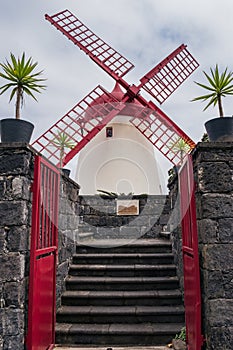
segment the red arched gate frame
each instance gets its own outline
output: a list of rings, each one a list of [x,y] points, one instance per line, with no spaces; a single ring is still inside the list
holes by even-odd
[[[181,211],[182,243],[184,278],[184,294],[185,310],[186,332],[186,339],[188,346],[188,350],[201,350],[203,343],[203,337],[201,333],[201,302],[200,279],[198,244],[198,238],[196,214],[195,193],[195,188],[193,170],[192,159],[191,155],[187,155],[183,164],[179,172],[179,181],[180,195]]]
[[[53,349],[55,341],[55,324],[56,294],[56,268],[58,245],[58,214],[60,178],[60,172],[57,168],[40,156],[35,157],[33,190],[32,217],[30,260],[29,293],[28,316],[28,332],[26,342],[27,349],[32,350]]]

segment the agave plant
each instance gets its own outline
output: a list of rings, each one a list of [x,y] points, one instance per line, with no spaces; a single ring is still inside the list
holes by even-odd
[[[64,132],[59,132],[52,141],[52,145],[53,144],[59,147],[60,153],[60,159],[59,161],[61,169],[63,165],[63,160],[66,148],[71,149],[75,146],[75,143],[71,140],[69,135]]]
[[[233,72],[231,71],[229,72],[227,67],[221,74],[219,70],[217,63],[215,69],[210,68],[211,75],[208,75],[204,70],[203,72],[208,82],[208,85],[196,82],[195,83],[199,86],[209,91],[209,93],[195,98],[191,101],[208,101],[208,102],[204,109],[205,110],[212,105],[214,106],[218,105],[219,114],[220,118],[224,116],[222,101],[222,97],[229,95],[233,95]]]
[[[42,88],[43,90],[47,87],[41,83],[46,80],[39,78],[43,71],[34,72],[35,69],[38,63],[33,61],[31,56],[27,61],[25,58],[25,53],[23,53],[21,58],[16,59],[13,53],[10,54],[11,61],[6,60],[6,63],[0,63],[0,66],[4,72],[0,72],[0,77],[8,81],[8,83],[0,87],[0,94],[4,94],[7,90],[11,90],[9,101],[10,103],[15,95],[16,97],[15,119],[20,119],[20,107],[22,107],[24,100],[24,93],[30,96],[34,99],[37,100],[33,93],[34,92],[40,93]]]

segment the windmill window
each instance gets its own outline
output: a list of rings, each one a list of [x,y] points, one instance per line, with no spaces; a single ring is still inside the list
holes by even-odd
[[[111,127],[106,127],[106,137],[112,137],[113,135],[113,128]]]

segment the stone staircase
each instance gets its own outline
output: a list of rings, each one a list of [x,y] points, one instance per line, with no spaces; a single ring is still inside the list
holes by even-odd
[[[69,268],[69,274],[66,279],[66,289],[62,296],[61,305],[57,312],[56,337],[56,342],[60,344],[76,344],[84,346],[90,345],[119,346],[148,345],[166,345],[179,332],[184,324],[184,309],[178,280],[171,250],[171,243],[165,239],[141,240],[132,242],[113,246],[113,242],[95,241],[95,247],[81,244],[77,245],[77,251]]]

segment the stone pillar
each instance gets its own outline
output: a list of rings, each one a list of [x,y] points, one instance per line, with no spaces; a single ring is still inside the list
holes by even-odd
[[[27,291],[29,271],[29,242],[31,219],[31,192],[30,190],[33,178],[34,151],[25,144],[10,145],[4,144],[0,144],[0,349],[8,350],[11,349],[24,349],[24,340],[27,321]]]
[[[200,268],[201,274],[202,308],[203,332],[205,337],[208,350],[229,350],[233,349],[233,143],[199,143],[193,155],[194,159],[194,173],[197,186],[196,195],[197,214],[199,238]]]

